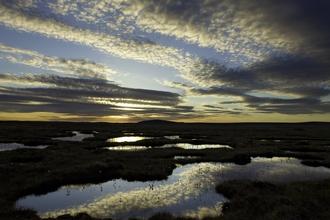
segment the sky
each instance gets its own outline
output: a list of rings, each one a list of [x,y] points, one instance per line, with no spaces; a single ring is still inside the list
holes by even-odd
[[[0,120],[85,121],[128,122],[155,119],[189,122],[281,122],[330,121],[330,1],[322,0],[127,0],[0,0]]]

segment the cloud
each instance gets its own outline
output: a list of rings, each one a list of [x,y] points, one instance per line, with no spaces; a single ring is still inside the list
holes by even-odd
[[[277,57],[271,58],[254,64],[246,68],[236,69],[228,69],[214,62],[203,64],[204,68],[208,66],[213,71],[204,71],[198,75],[198,79],[192,79],[206,82],[204,86],[202,85],[198,87],[180,83],[168,83],[169,86],[181,89],[187,94],[193,95],[226,97],[230,96],[233,100],[239,98],[241,101],[225,101],[220,104],[227,105],[239,104],[244,107],[244,112],[295,114],[329,113],[330,77],[330,63],[310,57],[302,57],[295,55],[296,56]]]
[[[186,53],[179,49],[172,47],[164,46],[143,38],[125,39],[115,35],[111,35],[99,32],[94,32],[88,29],[81,29],[50,19],[46,19],[36,16],[31,16],[21,12],[12,9],[0,3],[0,23],[11,28],[21,31],[38,33],[43,35],[49,37],[82,44],[95,48],[106,53],[126,59],[130,59],[141,62],[173,68],[180,72],[182,76],[188,80],[191,80],[196,71],[202,70],[206,69],[201,59],[188,53]]]
[[[330,77],[330,64],[329,60],[330,48],[329,13],[330,3],[326,1],[291,0],[267,1],[253,0],[249,1],[239,0],[193,0],[189,1],[179,0],[156,1],[134,0],[105,0],[89,1],[58,0],[46,2],[45,6],[52,10],[47,18],[41,13],[42,9],[25,10],[23,6],[18,9],[10,4],[0,0],[0,23],[16,30],[36,33],[49,37],[86,45],[121,58],[172,68],[178,71],[184,82],[166,82],[167,86],[184,90],[184,96],[171,95],[160,92],[124,88],[103,80],[82,80],[60,79],[63,87],[54,79],[32,79],[29,83],[43,83],[42,88],[24,88],[24,92],[33,94],[37,97],[57,94],[62,95],[61,99],[68,100],[83,97],[85,102],[101,105],[112,105],[116,108],[131,109],[133,104],[137,109],[157,114],[161,108],[166,114],[173,114],[169,111],[187,112],[190,117],[193,113],[190,106],[179,109],[183,96],[187,101],[191,96],[218,97],[221,104],[231,106],[217,109],[204,107],[204,113],[249,112],[294,114],[329,113]],[[84,77],[90,74],[92,78],[103,79],[112,71],[109,67],[86,60],[65,60],[55,57],[49,57],[30,51],[0,45],[0,49],[7,55],[2,57],[8,61],[38,67],[63,73],[68,72]],[[184,48],[165,46],[168,42],[159,44],[145,37],[155,33],[167,37],[179,39],[198,46],[215,49],[223,59],[207,59],[186,52]],[[241,63],[237,68],[228,68],[230,62]],[[120,105],[108,93],[124,100]],[[233,101],[223,100],[222,97],[233,97]],[[32,5],[36,7],[41,1],[35,0]],[[66,17],[72,15],[77,24]],[[84,29],[78,27],[81,22],[85,22]],[[65,97],[70,89],[73,97]],[[16,81],[27,80],[25,76]],[[160,103],[155,103],[160,96]],[[99,88],[95,92],[92,87]]]
[[[23,10],[34,8],[38,7],[37,6],[38,0],[13,0],[11,1],[10,1],[10,6],[16,9]],[[9,2],[8,2],[1,0],[0,2],[3,2],[4,4],[9,3]]]
[[[330,113],[330,102],[321,102],[319,99],[304,97],[305,98],[289,99],[272,98],[266,97],[261,97],[245,96],[244,101],[249,107],[254,108],[257,112],[268,113],[275,112],[285,114],[300,114],[323,113]]]
[[[248,60],[247,64],[235,69],[226,68],[226,63],[221,64],[217,62],[200,59],[189,72],[182,71],[184,79],[196,84],[197,88],[189,88],[178,85],[174,86],[194,94],[199,93],[206,95],[216,94],[221,95],[242,96],[253,91],[278,93],[305,98],[321,99],[329,94],[330,76],[330,64],[328,58],[330,51],[329,11],[330,3],[323,1],[302,1],[294,0],[273,2],[269,1],[196,1],[145,1],[135,0],[127,3],[127,7],[123,6],[123,10],[126,15],[135,17],[138,26],[149,32],[156,32],[166,35],[176,37],[203,47],[209,47],[214,48],[220,52],[229,52],[237,56],[243,54]],[[300,112],[312,112],[313,105],[308,108],[300,105]],[[283,105],[283,113],[285,108],[290,106]],[[321,107],[325,103],[320,102]],[[314,105],[315,109],[320,109]]]
[[[43,55],[35,51],[27,50],[8,46],[0,43],[0,49],[1,59],[14,63],[28,65],[37,68],[41,68],[47,70],[52,70],[67,75],[69,74],[81,77],[98,78],[106,79],[115,74],[116,74],[116,71],[103,64],[96,63],[92,61],[85,59],[67,59],[56,57],[52,57]]]
[[[158,33],[168,36],[175,37],[200,46],[213,48],[222,53],[230,52],[231,56],[228,62],[234,61],[248,64],[266,59],[276,53],[323,53],[322,48],[329,46],[329,31],[327,31],[329,17],[328,13],[329,3],[319,0],[311,2],[306,0],[291,0],[287,1],[281,0],[276,2],[255,0],[248,1],[240,0],[235,1],[227,0],[193,0],[189,1],[181,0],[172,0],[162,1],[152,0],[148,1],[142,0],[97,0],[92,2],[84,0],[78,2],[73,0],[58,0],[47,3],[49,8],[57,15],[65,16],[70,15],[81,21],[102,27],[108,27],[112,31],[102,30],[110,33],[114,33],[121,36],[134,36],[135,32],[141,31],[149,33]]]
[[[330,77],[330,65],[329,61],[324,62],[311,57],[302,57],[298,55],[291,55],[293,56],[277,57],[272,57],[266,60],[254,63],[254,64],[244,68],[228,68],[216,62],[212,61],[203,60],[200,66],[196,68],[195,72],[191,72],[185,77],[193,82],[199,82],[199,85],[203,86],[229,86],[241,89],[272,89],[272,87],[276,87],[280,89],[291,84],[294,87],[298,85],[323,86],[329,85]]]
[[[110,31],[119,35],[124,36],[132,33],[135,29],[134,22],[128,17],[123,15],[121,11],[121,4],[125,3],[125,1],[119,0],[93,0],[95,1],[83,0],[78,1],[74,0],[55,0],[47,3],[52,12],[56,15],[67,16],[69,15],[75,18],[76,20],[90,24],[97,25],[98,29],[106,32]]]
[[[179,50],[174,48],[161,46],[149,41],[127,40],[122,39],[117,36],[94,32],[88,29],[81,29],[61,23],[51,19],[43,19],[39,17],[28,15],[11,9],[5,6],[0,4],[0,23],[17,30],[28,32],[35,32],[49,37],[86,45],[125,59],[131,59],[148,63],[172,67],[176,67],[178,62],[184,60],[184,55]]]
[[[0,82],[7,82],[0,88],[1,103],[0,103],[2,111],[27,112],[45,112],[68,113],[85,116],[96,116],[119,115],[125,113],[134,115],[136,113],[180,116],[181,113],[185,114],[193,111],[193,107],[181,105],[180,95],[174,93],[142,89],[135,89],[122,87],[102,79],[81,79],[57,76],[55,75],[40,75],[26,74],[22,75],[6,74],[0,74]],[[37,83],[36,87],[21,88],[6,86],[8,82]],[[40,82],[45,86],[38,86]]]
[[[1,12],[0,21],[7,26],[21,30],[43,34],[49,37],[60,38],[60,39],[85,44],[89,46],[95,47],[102,51],[127,59],[132,59],[140,61],[174,68],[180,72],[182,77],[187,80],[199,85],[221,85],[222,80],[230,81],[235,84],[235,78],[251,77],[247,74],[242,73],[242,70],[238,71],[229,70],[223,65],[186,54],[175,48],[162,46],[149,41],[134,39],[123,39],[114,35],[93,32],[87,29],[82,30],[53,20],[34,17],[10,9],[2,5],[0,8]],[[143,17],[143,13],[151,13],[156,10],[157,16],[162,14],[164,10],[172,16],[179,14],[186,17],[178,17],[179,21],[185,22],[185,18],[189,20],[190,16],[196,16],[195,10],[203,11],[210,16],[216,11],[217,7],[226,8],[224,5],[229,4],[233,7],[236,5],[226,1],[216,4],[211,1],[193,1],[189,4],[185,4],[180,1],[171,1],[161,2],[149,1],[149,3],[138,1],[131,1],[129,3],[122,1],[116,1],[117,7],[121,8],[117,5],[123,5],[121,11],[125,8],[136,7],[146,9],[141,12],[136,14]],[[226,13],[231,11],[230,7],[225,10],[220,10],[220,12]],[[194,19],[195,23],[200,20],[202,24],[204,17],[199,17],[200,19]],[[258,62],[258,64],[273,59],[271,58]],[[244,86],[253,82],[245,80]],[[258,8],[254,0],[251,6]],[[226,35],[220,32],[216,38]],[[280,73],[276,72],[272,77],[276,77]],[[245,3],[239,7],[247,7]],[[196,28],[202,32],[204,28]],[[263,10],[269,10],[265,5]],[[238,44],[245,48],[243,43]],[[257,68],[262,71],[262,66]],[[177,28],[181,31],[185,28]],[[259,42],[267,42],[264,39]],[[229,37],[231,40],[236,38]]]
[[[109,33],[115,33],[123,37],[126,35],[133,36],[135,32],[141,31],[149,33],[155,32],[165,35],[175,37],[200,46],[214,48],[221,53],[230,52],[232,58],[226,62],[238,61],[242,62],[259,60],[274,50],[273,48],[281,49],[287,51],[288,41],[283,34],[276,36],[277,32],[270,30],[269,25],[261,24],[265,16],[260,16],[261,12],[256,6],[261,5],[254,1],[248,4],[246,1],[239,1],[240,4],[233,4],[232,1],[218,1],[214,0],[210,1],[177,1],[172,0],[168,1],[118,0],[114,1],[104,0],[99,0],[91,2],[84,0],[79,2],[71,0],[64,1],[58,0],[58,1],[47,3],[51,10],[57,15],[65,16],[70,15],[78,20],[91,24],[97,25],[99,30]],[[292,44],[298,42],[296,41],[290,41]],[[255,25],[246,25],[251,22]]]
[[[260,60],[275,50],[293,51],[298,41],[289,38],[286,34],[274,31],[265,18],[262,8],[260,8],[260,1],[235,1],[225,0],[221,1],[215,0],[194,0],[190,1],[178,0],[160,1],[154,0],[150,1],[136,0],[124,2],[122,11],[127,16],[133,17],[139,27],[148,32],[157,32],[162,34],[179,38],[191,43],[200,45],[198,46],[215,48],[219,52],[230,52],[234,58],[242,62],[245,60],[240,58],[242,55],[250,61]]]
[[[248,113],[247,109],[239,108],[227,108],[217,105],[203,105],[203,112],[210,115],[219,114],[239,115],[246,114]]]
[[[179,0],[157,1],[132,0],[122,3],[122,10],[125,15],[132,17],[136,20],[137,25],[146,31],[159,33],[170,36],[176,37],[203,47],[209,47],[214,48],[220,52],[229,52],[239,57],[238,54],[243,55],[251,62],[260,61],[276,53],[317,53],[321,52],[324,46],[329,47],[329,12],[329,3],[325,1],[292,0],[268,1],[253,0],[249,1],[241,0],[234,1],[228,0],[193,0],[189,1]],[[244,62],[244,58],[239,61]]]
[[[210,95],[210,94],[223,96],[224,95],[228,95],[238,97],[240,98],[240,100],[226,101],[221,102],[216,106],[204,106],[208,108],[208,112],[213,111],[232,113],[251,113],[270,113],[293,114],[302,114],[325,113],[330,113],[330,101],[322,101],[319,97],[319,92],[313,97],[314,93],[308,93],[309,96],[304,96],[301,98],[289,98],[267,97],[261,97],[249,95],[243,91],[237,91],[230,89],[226,90],[225,88],[212,88],[208,90],[194,90],[195,93],[202,95]],[[238,105],[243,106],[243,108],[228,111],[232,105]],[[329,94],[330,90],[325,94]]]

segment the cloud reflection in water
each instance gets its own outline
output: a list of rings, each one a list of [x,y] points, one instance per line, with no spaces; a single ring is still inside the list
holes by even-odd
[[[27,207],[36,209],[42,217],[52,217],[64,214],[76,214],[84,211],[94,217],[104,218],[109,217],[117,219],[124,219],[135,216],[140,217],[148,217],[158,212],[162,212],[166,211],[176,215],[192,216],[201,218],[207,215],[216,215],[221,213],[221,206],[226,199],[222,195],[215,193],[215,185],[219,182],[232,179],[248,179],[275,182],[286,182],[295,181],[316,180],[330,177],[330,169],[322,167],[309,167],[301,164],[299,160],[291,158],[254,158],[250,164],[243,166],[227,163],[207,163],[189,164],[176,168],[167,180],[150,182],[128,182],[120,179],[106,182],[97,187],[104,188],[96,192],[89,192],[90,194],[86,195],[85,191],[97,185],[88,185],[84,191],[79,191],[79,196],[66,196],[65,194],[69,188],[73,195],[78,190],[77,187],[63,187],[56,192],[40,196],[29,196],[18,201],[17,206],[22,207]],[[49,203],[51,199],[59,201],[58,206],[54,207]],[[61,200],[69,200],[69,202],[64,202]],[[47,202],[51,205],[45,206]]]

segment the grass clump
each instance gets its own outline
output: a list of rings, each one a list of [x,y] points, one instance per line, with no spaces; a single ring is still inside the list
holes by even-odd
[[[301,182],[276,185],[262,182],[240,181],[230,181],[219,184],[216,188],[217,192],[222,194],[231,200],[224,205],[223,216],[221,219],[226,220],[238,220],[236,219],[253,220],[299,220],[303,219],[310,220],[326,220],[330,219],[330,212],[329,208],[330,200],[330,180],[323,180],[325,181],[313,182]]]

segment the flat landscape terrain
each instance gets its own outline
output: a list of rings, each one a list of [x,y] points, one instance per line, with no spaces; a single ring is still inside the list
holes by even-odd
[[[163,219],[194,219],[199,218],[224,220],[231,219],[330,219],[330,123],[254,123],[220,124],[177,123],[162,121],[146,121],[141,123],[131,124],[45,122],[0,122],[0,219],[121,219],[136,218]],[[178,193],[185,193],[178,199]]]

